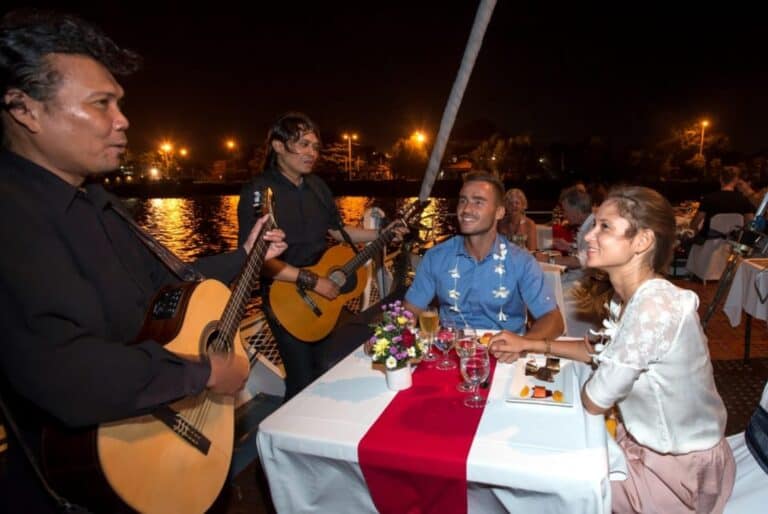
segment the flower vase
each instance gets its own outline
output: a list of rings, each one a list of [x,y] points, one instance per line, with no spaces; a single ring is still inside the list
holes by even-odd
[[[387,385],[390,390],[397,391],[404,390],[410,388],[412,384],[412,377],[410,364],[407,364],[403,367],[392,369],[386,369],[385,373]]]

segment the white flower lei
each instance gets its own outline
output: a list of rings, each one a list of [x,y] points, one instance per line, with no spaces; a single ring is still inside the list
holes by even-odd
[[[499,275],[499,279],[498,288],[491,291],[494,298],[499,298],[506,299],[511,291],[503,285],[503,276],[506,272],[505,261],[506,263],[507,248],[505,243],[501,242],[498,245],[498,253],[494,252],[492,256],[495,262],[493,271]],[[453,280],[453,288],[448,291],[449,298],[454,301],[450,309],[452,311],[462,315],[459,305],[460,292],[458,290],[458,282],[461,277],[458,268],[458,256],[453,268],[448,271],[449,275]],[[507,316],[503,311],[503,305],[499,307],[498,320],[502,322],[508,320]]]

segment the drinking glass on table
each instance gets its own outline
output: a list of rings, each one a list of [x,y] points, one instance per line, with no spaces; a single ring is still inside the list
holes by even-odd
[[[429,308],[419,313],[419,323],[420,331],[424,336],[427,349],[422,358],[423,361],[433,361],[437,359],[431,350],[439,325],[439,316],[436,308]]]
[[[456,337],[455,350],[459,358],[460,359],[469,357],[474,351],[476,346],[479,344],[475,330],[467,328],[459,328],[456,332]],[[460,392],[472,392],[472,388],[471,384],[464,380],[462,375],[462,381],[455,388]]]
[[[488,350],[484,345],[476,345],[475,349],[466,357],[460,358],[460,367],[461,373],[464,378],[471,386],[471,395],[464,400],[464,405],[468,407],[477,408],[483,407],[487,402],[485,398],[478,393],[478,386],[488,378],[490,370],[490,364]]]
[[[442,352],[442,360],[436,365],[437,369],[445,371],[449,370],[456,369],[456,364],[449,356],[449,352],[453,347],[456,340],[456,327],[453,320],[443,320],[442,326],[434,339],[434,346]]]

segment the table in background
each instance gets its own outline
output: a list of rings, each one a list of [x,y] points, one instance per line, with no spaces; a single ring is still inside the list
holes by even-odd
[[[577,378],[572,385],[573,407],[515,404],[504,402],[516,365],[497,364],[489,398],[469,454],[467,464],[469,513],[518,512],[558,512],[583,513],[610,512],[610,488],[608,473],[607,435],[602,416],[587,415],[580,403],[580,386],[590,374],[587,365],[573,363]],[[267,474],[274,503],[279,512],[376,512],[358,462],[358,443],[397,393],[387,390],[383,373],[372,368],[370,359],[360,348],[263,421],[258,434],[258,446],[262,464]],[[446,372],[446,380],[459,381],[458,372]],[[430,416],[426,410],[420,416]]]
[[[552,246],[553,237],[552,232],[552,225],[537,224],[536,227],[537,233],[537,237],[538,249],[550,249]]]
[[[768,321],[768,305],[766,301],[768,297],[768,273],[766,269],[768,265],[768,259],[764,258],[756,259],[742,259],[738,265],[729,291],[723,307],[731,325],[735,327],[740,324],[742,311],[746,314],[745,337],[745,347],[744,360],[749,358],[751,339],[751,321],[752,317]]]

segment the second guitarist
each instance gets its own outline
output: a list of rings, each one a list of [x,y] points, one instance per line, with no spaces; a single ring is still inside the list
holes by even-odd
[[[289,247],[279,260],[275,259],[264,264],[263,274],[275,280],[293,282],[328,299],[337,298],[340,289],[333,281],[302,268],[316,263],[327,247],[327,234],[339,241],[343,241],[342,226],[353,243],[371,242],[378,237],[378,231],[348,226],[344,228],[332,194],[324,181],[312,173],[320,151],[320,134],[317,125],[302,113],[288,113],[281,116],[272,126],[267,135],[263,172],[243,188],[238,205],[239,235],[242,242],[255,222],[254,192],[271,186],[277,200],[275,216],[285,233]],[[325,371],[321,365],[326,339],[310,345],[294,337],[283,328],[270,313],[268,287],[262,289],[265,311],[286,370],[286,387],[285,400],[290,399]],[[404,233],[406,229],[397,228],[398,234]]]

